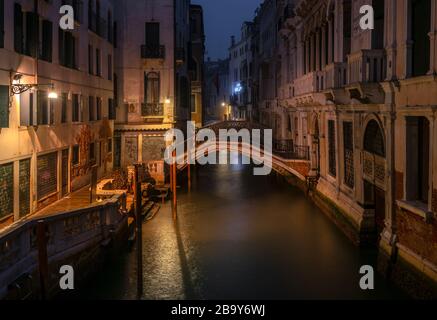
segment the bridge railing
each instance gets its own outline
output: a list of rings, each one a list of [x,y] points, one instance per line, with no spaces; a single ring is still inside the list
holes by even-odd
[[[59,261],[65,259],[89,245],[109,240],[126,218],[126,194],[115,196],[97,205],[92,205],[86,208],[44,217],[29,218],[7,228],[0,233],[0,300],[10,291],[9,287],[21,276],[34,274],[38,266],[38,247],[37,226],[43,222],[46,232],[48,261]]]
[[[279,139],[273,141],[273,153],[278,156],[287,160],[303,160],[310,161],[310,156],[309,147],[305,146],[295,145],[293,140],[289,139],[283,140]]]

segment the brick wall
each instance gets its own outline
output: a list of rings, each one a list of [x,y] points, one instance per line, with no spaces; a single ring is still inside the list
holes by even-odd
[[[14,198],[13,183],[14,181],[13,163],[8,164],[0,165],[0,219],[4,218],[13,213],[14,209]]]
[[[398,209],[397,212],[397,222],[399,242],[419,255],[425,258],[435,264],[437,264],[437,222],[435,219],[430,223],[426,223],[424,219],[412,213]]]
[[[298,172],[302,175],[305,176],[307,176],[310,170],[310,163],[304,162],[292,162],[288,164],[290,167]]]

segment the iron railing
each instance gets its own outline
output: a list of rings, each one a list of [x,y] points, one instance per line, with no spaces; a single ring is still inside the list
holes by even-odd
[[[160,103],[144,103],[142,104],[141,113],[143,117],[163,117],[164,115],[164,105]]]
[[[309,146],[303,146],[295,145],[293,140],[273,140],[273,153],[278,156],[290,160],[304,160],[309,161]]]
[[[165,46],[161,45],[162,46],[151,47],[144,45],[142,45],[141,48],[141,57],[144,59],[164,59],[165,57]]]

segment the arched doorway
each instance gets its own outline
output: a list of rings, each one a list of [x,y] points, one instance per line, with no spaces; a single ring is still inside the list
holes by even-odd
[[[376,120],[372,119],[367,124],[364,135],[363,146],[363,172],[364,194],[364,201],[368,216],[373,216],[371,223],[373,226],[372,228],[376,234],[376,238],[379,243],[379,238],[385,227],[385,213],[386,209],[385,202],[385,194],[386,186],[385,182],[386,178],[386,154],[384,133],[379,124]]]

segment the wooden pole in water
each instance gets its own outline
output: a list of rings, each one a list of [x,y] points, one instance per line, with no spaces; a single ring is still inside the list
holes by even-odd
[[[135,194],[134,192],[135,200],[135,205],[136,225],[137,247],[137,298],[141,299],[143,292],[143,258],[142,253],[143,255],[142,244],[142,202],[141,187],[141,183],[139,180],[138,167],[139,166],[135,165],[135,171],[134,175],[135,179]]]
[[[37,236],[38,258],[38,262],[40,282],[40,296],[42,300],[46,300],[47,296],[48,284],[48,264],[47,241],[46,226],[45,221],[41,220],[37,222],[36,232],[37,230]]]
[[[173,207],[172,205],[173,211],[173,219],[176,220],[177,218],[177,172],[176,155],[176,151],[173,151],[173,162],[172,166],[173,178]]]
[[[187,167],[188,183],[188,191],[191,191],[191,165],[189,162]]]

